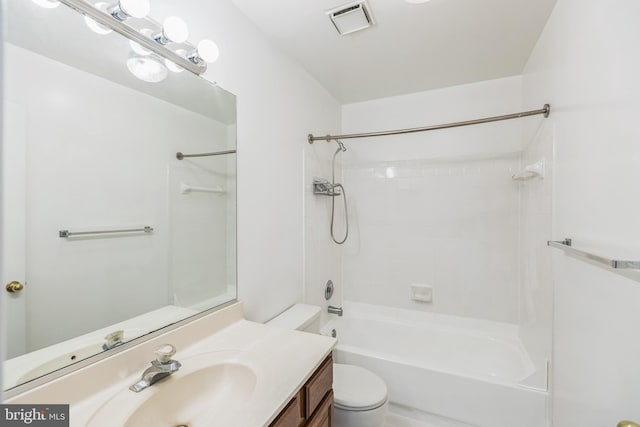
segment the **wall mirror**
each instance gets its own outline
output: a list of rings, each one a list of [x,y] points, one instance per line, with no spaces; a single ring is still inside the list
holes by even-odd
[[[7,0],[6,15],[3,152],[2,273],[8,352],[2,371],[5,391],[175,323],[236,299],[236,96],[200,77],[159,60],[151,67],[129,62],[138,47],[118,33],[100,34],[90,29],[84,16],[63,4],[48,1]],[[221,153],[225,154],[176,159],[176,153]]]

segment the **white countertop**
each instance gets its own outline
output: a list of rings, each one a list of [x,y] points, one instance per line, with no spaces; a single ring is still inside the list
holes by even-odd
[[[336,343],[335,339],[324,336],[278,328],[242,319],[242,304],[238,303],[149,341],[11,399],[6,403],[70,403],[70,426],[105,425],[118,426],[100,421],[92,418],[98,409],[117,395],[120,400],[116,419],[124,419],[138,407],[140,402],[163,390],[191,372],[207,358],[215,359],[217,354],[226,354],[227,359],[250,367],[256,377],[255,386],[251,395],[227,408],[200,417],[190,426],[223,427],[255,427],[266,426],[273,420],[331,352]],[[139,380],[142,372],[154,357],[152,352],[155,347],[166,342],[175,345],[178,350],[174,358],[182,363],[182,368],[171,376],[138,393],[128,391],[129,386]],[[176,396],[175,399],[190,399],[192,396]]]

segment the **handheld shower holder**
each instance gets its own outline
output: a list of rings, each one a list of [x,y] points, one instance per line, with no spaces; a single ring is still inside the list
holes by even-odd
[[[338,185],[331,184],[328,180],[314,179],[313,184],[313,193],[316,195],[320,195],[332,197],[340,196],[342,193],[337,189]]]

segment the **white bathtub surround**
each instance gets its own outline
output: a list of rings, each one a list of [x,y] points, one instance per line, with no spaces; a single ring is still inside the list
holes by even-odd
[[[518,337],[517,326],[497,322],[485,321],[356,303],[344,302],[345,316],[334,320],[324,326],[323,332],[328,334],[332,329],[336,329],[339,343],[335,352],[336,361],[365,367],[380,376],[388,384],[390,401],[432,415],[483,427],[538,427],[546,425],[547,393],[521,384],[534,373],[534,365]]]
[[[552,357],[553,279],[551,260],[552,252],[545,242],[553,240],[552,229],[552,197],[554,174],[554,146],[555,128],[552,122],[546,120],[537,124],[531,123],[532,136],[527,140],[528,144],[521,156],[521,164],[526,165],[537,161],[541,158],[545,158],[545,180],[533,179],[519,183],[520,212],[519,231],[519,306],[518,311],[521,339],[536,366],[536,375],[528,378],[526,384],[537,388],[548,389],[547,366]]]
[[[303,160],[304,164],[303,187],[304,195],[304,272],[303,301],[314,306],[322,307],[321,322],[324,323],[328,319],[327,310],[328,305],[340,306],[344,287],[342,277],[342,246],[334,243],[330,236],[331,202],[330,197],[313,195],[313,179],[319,178],[331,181],[332,167],[332,158],[337,148],[337,143],[319,142],[309,146],[305,151]],[[344,223],[344,216],[341,197],[336,203],[336,231],[340,234]],[[336,160],[336,181],[341,183],[342,169],[342,157],[349,152],[340,154]],[[333,297],[328,302],[325,298],[325,287],[328,280],[332,280],[334,287]],[[350,195],[348,192],[348,203],[350,203]]]
[[[427,423],[439,417],[473,425],[499,426],[527,422],[533,427],[547,425],[548,364],[551,357],[551,275],[548,250],[545,245],[550,232],[551,189],[553,184],[553,128],[542,116],[525,119],[423,133],[353,141],[343,159],[343,182],[350,195],[351,240],[343,247],[343,293],[345,300],[368,304],[357,306],[358,317],[363,310],[369,317],[350,321],[350,325],[362,324],[363,332],[355,333],[354,346],[338,332],[344,362],[364,364],[389,382],[392,402],[421,410]],[[506,78],[347,105],[343,106],[343,133],[395,129],[458,121],[528,110],[549,101],[522,102],[522,76]],[[512,176],[544,157],[546,178],[515,182]],[[432,302],[416,301],[411,293],[414,283],[432,287]],[[424,325],[439,325],[435,330],[430,326],[430,344],[422,347]],[[402,320],[381,306],[392,307],[402,313]],[[377,333],[390,337],[382,342],[375,339]],[[501,402],[509,402],[513,410],[504,410]]]
[[[229,408],[217,408],[216,413],[211,415],[217,424],[241,427],[254,427],[268,424],[273,420],[331,351],[336,341],[330,338],[272,327],[243,320],[242,303],[238,303],[226,308],[75,372],[8,400],[6,403],[71,403],[70,421],[73,427],[86,426],[96,412],[101,406],[139,380],[141,374],[154,357],[153,351],[159,344],[170,343],[179,349],[174,358],[182,363],[183,367],[167,379],[157,383],[137,394],[132,392],[132,399],[122,399],[118,412],[110,414],[111,425],[124,425],[123,421],[135,408],[135,402],[149,395],[158,393],[173,380],[188,375],[193,367],[206,365],[208,359],[214,360],[217,354],[233,352],[230,362],[248,367],[255,375],[255,387],[246,399]],[[212,420],[204,409],[201,425],[212,425]],[[296,357],[290,357],[292,349],[296,349]]]
[[[345,166],[344,180],[350,199],[351,240],[345,244],[343,264],[344,298],[348,300],[402,308],[513,323],[517,322],[518,187],[510,177],[521,167],[517,156],[509,154],[505,156],[478,158],[421,159],[400,161],[385,161]],[[417,283],[432,286],[434,300],[429,304],[413,301],[410,286]],[[366,146],[360,146],[358,152],[366,150]]]
[[[448,130],[347,141],[348,150],[343,156],[343,182],[349,194],[352,235],[344,247],[343,266],[344,294],[346,300],[513,323],[518,322],[518,186],[510,179],[520,168],[519,154],[522,149],[522,122],[538,117]],[[459,121],[521,111],[521,77],[500,79],[352,104],[343,106],[343,133],[396,129]],[[433,286],[433,302],[429,304],[411,301],[410,284],[425,284]]]

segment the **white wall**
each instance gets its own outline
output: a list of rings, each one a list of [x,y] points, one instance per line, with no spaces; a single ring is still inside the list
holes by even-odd
[[[160,21],[170,14],[178,14],[190,25],[190,41],[208,37],[216,41],[221,51],[220,60],[210,67],[205,76],[238,96],[238,270],[239,298],[244,301],[247,319],[261,321],[267,320],[303,298],[303,247],[303,159],[306,151],[314,149],[306,142],[307,134],[334,132],[340,128],[340,112],[338,102],[303,69],[271,45],[261,32],[229,1],[221,0],[209,1],[189,0],[179,2],[160,0],[153,2],[152,16]]]
[[[518,323],[518,184],[510,179],[519,168],[519,153],[522,147],[522,122],[510,121],[471,127],[381,138],[346,141],[349,151],[344,154],[344,181],[349,197],[351,236],[344,248],[343,268],[344,298],[349,300],[514,323]],[[521,77],[502,79],[343,106],[343,129],[345,133],[404,128],[459,121],[521,111]],[[428,304],[411,301],[409,287],[412,283],[433,285],[434,303]]]
[[[554,111],[548,121],[555,134],[555,183],[553,203],[553,236],[557,239],[572,237],[575,245],[606,256],[638,259],[640,204],[638,185],[640,181],[640,97],[639,2],[632,0],[615,0],[607,2],[592,0],[559,0],[523,74],[525,106],[551,102]],[[640,283],[553,250],[554,305],[553,372],[554,427],[613,426],[621,419],[640,421],[640,343],[637,326],[640,322]]]

